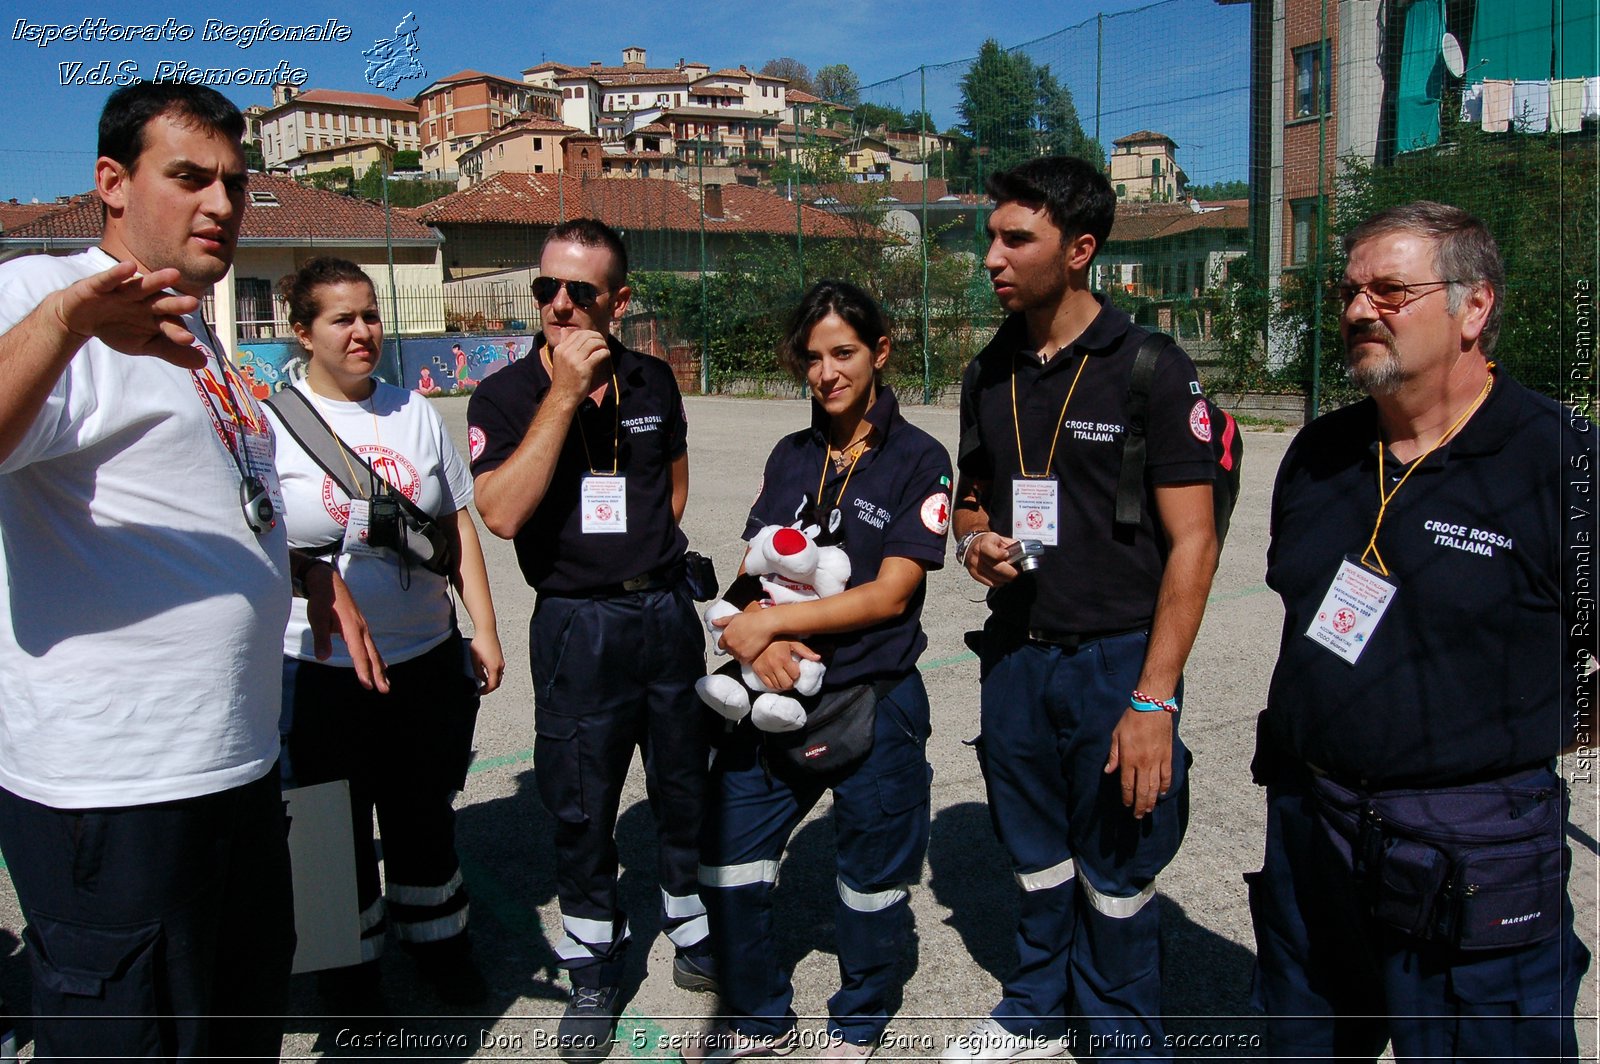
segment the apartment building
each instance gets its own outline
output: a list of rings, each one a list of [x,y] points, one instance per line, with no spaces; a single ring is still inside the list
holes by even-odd
[[[438,79],[415,97],[418,116],[422,168],[430,177],[447,180],[458,179],[460,155],[524,116],[524,111],[556,119],[561,111],[561,95],[549,88],[469,69]]]
[[[273,87],[273,105],[252,116],[251,128],[259,128],[258,138],[265,166],[269,169],[287,169],[303,154],[357,142],[375,140],[392,145],[396,151],[419,151],[418,108],[410,102],[394,100],[377,94],[320,89],[300,91],[284,83]]]

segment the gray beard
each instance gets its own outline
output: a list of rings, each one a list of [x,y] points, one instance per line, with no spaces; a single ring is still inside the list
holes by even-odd
[[[1402,383],[1402,368],[1391,341],[1386,346],[1386,352],[1383,358],[1375,362],[1370,360],[1354,366],[1349,363],[1347,354],[1347,373],[1352,383],[1363,392],[1371,396],[1390,395],[1398,391]]]

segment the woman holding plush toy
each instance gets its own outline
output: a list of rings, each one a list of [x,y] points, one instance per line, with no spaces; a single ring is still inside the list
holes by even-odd
[[[504,667],[483,556],[470,513],[472,480],[439,415],[422,395],[375,380],[383,332],[372,282],[354,262],[317,257],[281,282],[288,318],[306,357],[306,378],[268,402],[277,436],[277,461],[291,546],[331,555],[361,605],[387,666],[388,694],[360,688],[342,642],[335,640],[332,656],[319,662],[300,598],[284,635],[284,768],[293,785],[348,779],[353,816],[363,964],[321,973],[320,986],[334,1011],[364,1014],[382,1012],[377,961],[387,930],[409,948],[440,999],[456,1004],[482,1000],[486,984],[469,956],[466,896],[454,847],[453,793],[464,785],[480,694],[498,687]],[[449,592],[456,587],[476,628],[467,658]],[[388,905],[382,895],[371,825],[375,805],[383,838]]]
[[[919,624],[928,571],[942,565],[950,506],[951,462],[940,443],[905,420],[880,374],[891,352],[887,321],[874,300],[853,284],[825,280],[808,291],[792,317],[780,357],[812,390],[812,426],[781,439],[767,461],[762,489],[748,518],[745,573],[759,574],[764,588],[740,595],[752,578],[743,574],[728,594],[738,608],[707,611],[723,647],[745,666],[756,693],[750,719],[730,728],[715,754],[702,848],[702,894],[709,913],[722,993],[732,1020],[698,1039],[684,1056],[689,1062],[785,1054],[799,1043],[790,977],[775,964],[770,897],[784,845],[804,815],[831,788],[837,847],[837,943],[841,985],[830,1001],[826,1039],[813,1042],[826,1060],[859,1061],[870,1056],[888,1023],[887,1007],[910,932],[909,888],[919,878],[928,840],[931,770],[923,751],[929,732],[929,703],[915,662],[928,642]],[[724,689],[725,702],[706,697],[727,718],[743,714],[742,694]],[[760,701],[776,691],[799,705],[798,711]],[[793,698],[813,686],[821,664],[819,695]],[[805,574],[785,570],[788,562],[803,558]]]

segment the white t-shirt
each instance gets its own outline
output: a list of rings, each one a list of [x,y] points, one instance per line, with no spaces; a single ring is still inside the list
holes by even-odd
[[[156,358],[124,355],[91,340],[75,355],[18,447],[0,468],[0,787],[56,808],[120,807],[188,798],[239,786],[267,774],[277,759],[281,669],[277,638],[290,608],[287,545],[282,521],[260,537],[249,529],[241,509],[239,460],[247,458],[233,425],[257,436],[255,453],[271,456],[271,431],[245,383],[231,370],[224,379],[210,333],[196,315],[185,321],[208,354],[208,369],[193,373]],[[51,293],[115,264],[102,250],[67,257],[31,256],[0,264],[0,332],[9,329]]]
[[[378,382],[370,399],[357,403],[317,396],[303,379],[295,385],[340,438],[411,502],[445,522],[472,500],[472,479],[440,416],[421,394]],[[416,657],[442,642],[453,630],[448,580],[411,562],[403,572],[399,554],[386,548],[376,555],[338,554],[338,565],[385,661],[392,664]],[[276,425],[278,470],[284,494],[290,543],[294,547],[319,547],[344,538],[350,499],[281,425]],[[314,661],[313,644],[302,599],[296,601],[284,636],[283,653],[290,657]],[[324,664],[352,666],[345,642],[335,636],[332,656]],[[369,473],[352,461],[357,479],[364,481]]]

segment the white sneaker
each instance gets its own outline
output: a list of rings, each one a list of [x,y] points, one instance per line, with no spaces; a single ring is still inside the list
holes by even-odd
[[[825,1047],[816,1059],[825,1064],[861,1064],[869,1059],[877,1047],[877,1040],[862,1044],[855,1044],[835,1036],[829,1036]]]
[[[721,1024],[709,1031],[692,1036],[680,1054],[685,1064],[716,1064],[745,1058],[782,1056],[792,1052],[798,1041],[796,1029],[792,1028],[778,1036],[750,1036],[734,1031],[729,1025]]]
[[[1065,1037],[1048,1039],[1032,1035],[1011,1033],[991,1017],[976,1024],[970,1031],[950,1038],[939,1059],[947,1064],[961,1064],[965,1062],[990,1062],[1053,1058],[1068,1052],[1069,1043]]]

